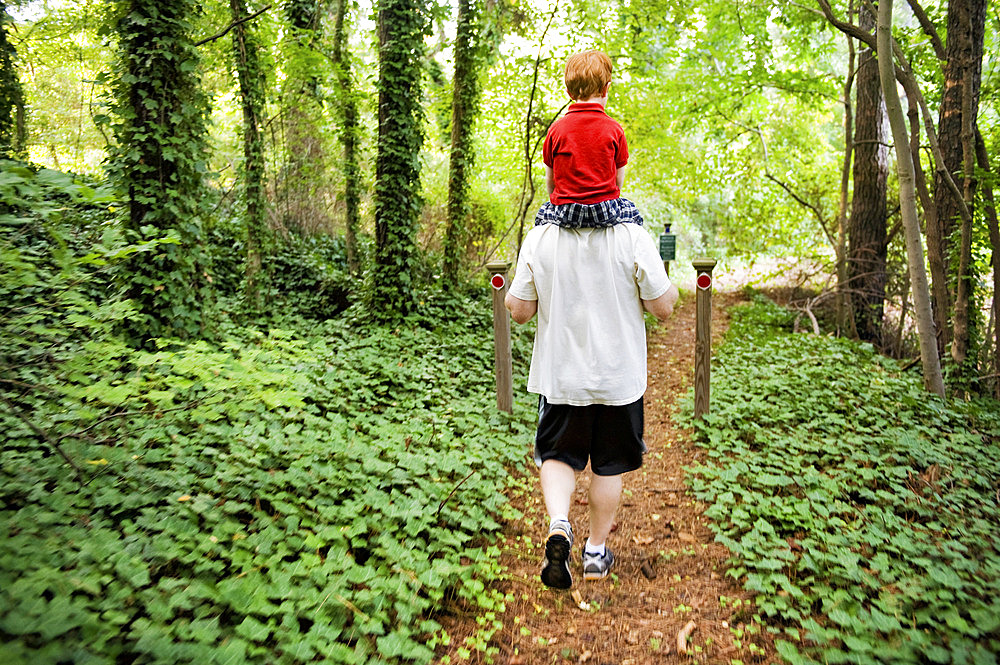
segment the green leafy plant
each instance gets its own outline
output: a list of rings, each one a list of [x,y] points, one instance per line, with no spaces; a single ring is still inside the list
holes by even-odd
[[[996,499],[1000,476],[1000,407],[994,402],[946,402],[926,395],[918,378],[867,346],[840,339],[790,333],[791,315],[767,300],[734,309],[733,323],[713,368],[712,413],[696,425],[699,439],[709,452],[709,461],[696,467],[692,486],[698,498],[711,504],[706,514],[714,519],[717,539],[733,552],[729,574],[755,593],[760,618],[790,638],[775,643],[788,662],[918,663],[923,662],[993,662],[1000,645],[1000,602],[994,593],[1000,578],[1000,545],[994,536],[1000,527]]]

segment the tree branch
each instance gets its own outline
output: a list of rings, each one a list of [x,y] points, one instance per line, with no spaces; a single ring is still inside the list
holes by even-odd
[[[253,19],[267,11],[273,6],[271,5],[267,5],[262,9],[252,14],[233,22],[221,31],[214,35],[194,43],[194,46],[197,47],[218,39],[224,36],[235,27],[243,23]]]
[[[945,49],[935,26],[917,0],[907,0],[908,4],[921,25],[926,35],[930,38],[936,54],[937,58],[942,61],[947,61]]]

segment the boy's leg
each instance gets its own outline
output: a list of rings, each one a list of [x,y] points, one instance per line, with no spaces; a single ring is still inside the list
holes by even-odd
[[[611,476],[601,476],[592,474],[589,496],[590,526],[589,544],[600,549],[605,543],[611,531],[616,510],[619,504],[623,486],[623,474]]]

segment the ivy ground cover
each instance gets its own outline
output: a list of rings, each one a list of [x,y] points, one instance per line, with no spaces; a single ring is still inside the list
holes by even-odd
[[[5,202],[55,187],[61,197],[56,205],[0,207],[0,429],[0,664],[47,663],[428,663],[438,642],[449,639],[434,618],[456,607],[479,613],[482,629],[469,646],[486,645],[505,599],[486,584],[498,573],[492,536],[506,510],[507,467],[524,462],[529,449],[531,408],[519,403],[511,417],[494,408],[490,299],[428,293],[415,313],[394,326],[367,325],[355,309],[327,321],[286,318],[265,326],[243,327],[221,319],[212,341],[161,340],[143,352],[125,344],[114,330],[133,311],[129,302],[109,293],[107,271],[120,256],[150,248],[119,246],[110,224],[100,243],[77,241],[65,215],[95,196],[66,177],[21,169],[0,180]],[[524,340],[514,340],[517,359],[524,356]]]
[[[707,462],[693,469],[693,488],[698,498],[709,503],[718,539],[733,552],[730,573],[754,593],[762,620],[781,634],[776,645],[789,663],[997,663],[1000,636],[1000,403],[943,401],[924,392],[917,371],[901,372],[898,362],[878,356],[870,347],[835,338],[790,333],[792,316],[772,303],[759,300],[735,309],[732,324],[713,368],[711,413],[696,430],[709,455]]]

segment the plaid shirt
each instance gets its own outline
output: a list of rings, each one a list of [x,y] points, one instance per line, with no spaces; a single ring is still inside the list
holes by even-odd
[[[634,203],[624,198],[617,198],[589,205],[574,203],[555,205],[547,201],[542,205],[536,215],[535,226],[552,223],[565,228],[596,228],[607,227],[622,223],[643,224],[643,219]]]

